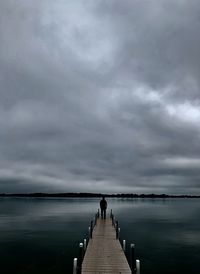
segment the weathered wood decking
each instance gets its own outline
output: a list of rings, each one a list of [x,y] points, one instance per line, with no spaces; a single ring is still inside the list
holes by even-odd
[[[82,274],[98,274],[105,273],[109,274],[113,273],[130,274],[132,273],[120,243],[118,239],[116,239],[116,233],[114,228],[110,219],[103,220],[98,218],[97,224],[94,228],[93,233],[93,237],[89,241],[82,265]]]

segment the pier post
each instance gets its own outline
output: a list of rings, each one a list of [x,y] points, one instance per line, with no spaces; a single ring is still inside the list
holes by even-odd
[[[123,240],[123,250],[125,254],[126,251],[126,240]]]
[[[85,253],[87,246],[87,240],[85,238],[83,243],[84,251]]]
[[[93,220],[91,221],[90,232],[90,238],[92,238],[93,228]]]
[[[118,228],[118,239],[120,239],[120,228]]]
[[[83,243],[80,243],[79,246],[79,251],[78,266],[78,274],[81,274],[81,269],[83,258],[84,251],[83,248]]]
[[[119,229],[119,224],[117,220],[116,222],[116,227],[115,225],[116,231],[116,239],[120,238],[119,237],[119,232],[118,227]]]
[[[140,260],[136,260],[136,274],[140,274]]]
[[[73,274],[77,274],[77,258],[74,258],[73,263]]]
[[[111,208],[110,217],[112,220],[112,214],[113,216],[112,211],[112,210]]]
[[[114,226],[114,217],[113,213],[111,217],[112,221],[112,226]]]
[[[100,213],[98,208],[97,217],[98,219],[100,217]]]
[[[135,252],[135,244],[131,244],[131,248],[130,257],[131,255],[130,261],[132,273],[136,274],[134,273],[136,273],[136,267]]]
[[[97,212],[95,215],[94,222],[95,227],[97,223]]]
[[[114,229],[116,226],[116,224],[114,214],[113,216],[113,223]]]

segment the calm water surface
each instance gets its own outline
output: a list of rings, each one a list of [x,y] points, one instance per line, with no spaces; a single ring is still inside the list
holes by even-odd
[[[18,198],[0,198],[0,253],[1,273],[24,274],[22,273],[37,274],[48,274],[46,273],[63,274],[72,273],[72,266],[73,258],[78,255],[78,243],[87,236],[87,232],[90,221],[98,207],[99,199],[88,199],[84,198],[78,199]],[[113,209],[115,215],[119,221],[121,229],[121,236],[130,244],[131,242],[136,244],[136,255],[141,261],[141,274],[189,274],[200,273],[200,200],[196,199],[168,199],[164,200],[158,199],[108,199],[109,209]]]

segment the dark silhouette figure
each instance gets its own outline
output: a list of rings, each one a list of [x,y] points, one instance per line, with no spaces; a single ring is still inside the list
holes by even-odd
[[[106,201],[104,196],[103,196],[101,201],[100,202],[101,216],[102,220],[103,218],[106,219],[106,213],[107,205],[107,201]]]

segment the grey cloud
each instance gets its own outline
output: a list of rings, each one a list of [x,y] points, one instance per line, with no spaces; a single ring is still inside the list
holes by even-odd
[[[199,54],[199,8],[198,1],[159,1],[155,0],[145,1],[90,1],[86,3],[82,1],[72,2],[47,0],[43,1],[14,1],[8,0],[0,2],[0,85],[0,192],[65,191],[83,191],[181,193],[199,193],[200,165],[199,167],[200,112],[199,73],[200,69]]]
[[[119,52],[117,62],[119,71],[122,75],[127,74],[154,87],[162,87],[178,81],[180,86],[180,81],[184,81],[184,77],[199,78],[199,66],[198,57],[200,40],[197,35],[199,27],[199,9],[197,1],[193,1],[189,3],[186,1],[153,1],[126,1],[126,5],[119,1],[114,1],[104,2],[100,2],[101,17],[107,16],[113,27],[115,36],[119,38],[119,44],[118,48]]]

